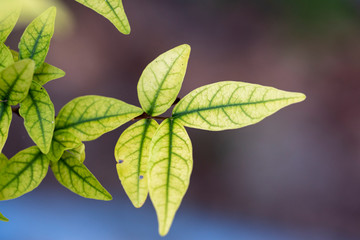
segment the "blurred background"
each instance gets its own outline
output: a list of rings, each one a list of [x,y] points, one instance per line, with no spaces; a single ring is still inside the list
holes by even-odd
[[[123,1],[132,30],[129,36],[122,35],[106,19],[80,4],[70,0],[54,1],[29,0],[29,6],[23,9],[23,18],[6,43],[15,49],[26,24],[50,5],[58,6],[57,26],[46,61],[64,70],[68,75],[45,86],[54,103],[57,112],[69,101],[78,96],[95,94],[116,98],[140,107],[137,97],[137,82],[145,66],[163,52],[183,43],[191,44],[192,51],[180,98],[201,85],[227,80],[241,81],[271,86],[284,90],[302,92],[307,95],[306,101],[286,108],[256,125],[232,131],[212,132],[187,129],[193,143],[194,166],[189,189],[177,214],[170,232],[164,239],[360,239],[360,16],[360,0],[255,0],[189,0]],[[0,239],[158,239],[156,214],[149,200],[141,210],[133,208],[122,188],[116,172],[113,149],[126,124],[118,129],[86,144],[86,165],[114,197],[113,201],[105,202],[83,199],[59,185],[50,171],[40,187],[20,198],[0,203],[1,212],[11,220],[0,224]],[[33,144],[24,129],[22,119],[14,116],[4,152],[9,158],[19,151]]]

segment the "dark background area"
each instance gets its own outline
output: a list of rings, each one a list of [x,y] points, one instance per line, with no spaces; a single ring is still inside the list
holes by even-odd
[[[178,212],[181,221],[181,212],[201,211],[227,218],[235,222],[234,228],[241,228],[249,222],[260,222],[265,226],[277,226],[279,232],[291,229],[299,233],[310,232],[325,233],[321,236],[305,239],[356,239],[360,238],[360,58],[360,0],[280,0],[276,1],[256,0],[191,0],[124,1],[124,5],[132,30],[129,36],[122,35],[104,18],[74,1],[66,0],[61,1],[67,11],[66,20],[72,19],[58,27],[46,61],[64,70],[67,74],[64,78],[48,83],[45,87],[53,101],[57,112],[70,100],[79,96],[96,94],[115,98],[139,106],[136,86],[142,71],[152,60],[165,51],[184,43],[191,45],[192,51],[180,98],[199,86],[220,81],[233,80],[260,84],[290,91],[302,92],[307,95],[306,101],[286,108],[256,125],[232,131],[212,132],[188,129],[193,144],[194,166],[189,189]],[[122,204],[130,209],[131,205],[118,180],[113,152],[117,139],[128,124],[118,129],[86,144],[86,165],[114,197],[113,204]],[[57,183],[50,172],[39,188],[22,199],[41,199],[42,206],[50,204],[46,194],[55,191],[65,195],[79,204],[86,204],[93,201],[74,196]],[[8,157],[33,144],[24,129],[22,119],[14,117],[4,152]],[[154,230],[146,236],[152,239],[157,237],[155,214],[148,199],[145,210],[129,210],[141,218],[142,211],[152,216],[148,220]],[[20,27],[13,32],[7,43],[15,50],[24,28]],[[120,221],[136,226],[136,220],[109,210],[107,217],[112,218],[116,215]],[[29,209],[22,205],[20,200],[14,200],[14,208],[22,208],[22,214],[17,218],[26,218]],[[6,211],[6,203],[0,203],[3,214],[12,220],[12,211]],[[168,238],[174,231],[181,240],[182,233],[177,232],[177,215]],[[196,223],[183,220],[184,229],[196,227]],[[187,233],[187,239],[195,239],[194,235]],[[243,239],[270,239],[265,237]],[[46,217],[51,221],[51,213]]]

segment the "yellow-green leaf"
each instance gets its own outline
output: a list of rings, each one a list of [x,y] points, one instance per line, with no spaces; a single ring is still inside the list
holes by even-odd
[[[176,106],[173,111],[173,118],[177,119],[182,125],[189,127],[207,130],[216,131],[239,128],[256,123],[268,116],[276,112],[282,108],[291,104],[303,101],[305,99],[305,95],[301,93],[283,91],[271,87],[267,87],[259,85],[241,82],[224,81],[204,86],[194,90],[183,98]]]
[[[74,135],[69,132],[65,130],[58,130],[54,132],[54,133],[49,152],[48,151],[47,157],[52,161],[58,161],[61,157],[63,154],[65,150],[76,148],[82,144],[80,140],[77,139]]]
[[[185,74],[190,53],[190,45],[183,44],[164,53],[158,57],[147,66],[143,72],[138,83],[137,89],[140,103],[145,112],[150,115],[155,116],[162,114],[168,109],[169,109],[176,99],[179,92],[180,91]]]
[[[0,42],[5,42],[7,38],[13,29],[20,15],[21,9],[21,1],[19,0],[1,0],[0,3]]]
[[[142,114],[142,110],[135,106],[126,103],[117,99],[99,96],[94,96],[90,95],[77,98],[71,101],[62,108],[57,117],[55,129],[58,130],[66,130],[73,134],[77,138],[81,141],[90,141],[99,137],[105,133],[113,130],[132,119]]]
[[[20,61],[16,62],[6,68],[0,72],[0,101],[6,101],[10,105],[16,105],[24,99],[27,95],[32,81],[34,70],[34,61],[28,59]]]
[[[0,102],[0,152],[1,152],[5,144],[7,139],[11,121],[12,119],[12,110],[10,105],[9,105],[5,102]]]
[[[0,221],[8,222],[10,220],[8,219],[7,219],[1,212],[0,215]]]
[[[56,7],[51,7],[43,13],[38,17],[31,22],[25,30],[23,34],[19,43],[19,58],[24,59],[29,58],[34,60],[36,64],[36,68],[40,67],[43,63],[49,50],[50,42],[54,32],[54,28],[56,12]]]
[[[0,200],[7,200],[19,197],[20,196],[35,189],[41,182],[46,175],[48,168],[49,164],[49,160],[46,156],[42,154],[38,147],[34,146],[21,151],[9,160],[5,167],[0,176]]]
[[[188,187],[193,165],[192,152],[192,147],[190,139],[184,127],[175,121],[168,119],[161,123],[152,140],[150,148],[150,156],[148,174],[149,193],[157,214],[159,225],[159,233],[163,236],[167,234],[170,228],[176,212]]]
[[[124,9],[122,2],[122,0],[104,0],[106,1],[100,0],[75,0],[78,2],[89,8],[90,8],[96,12],[109,20],[121,33],[126,34],[130,34],[131,29],[126,15]]]
[[[20,108],[19,113],[24,119],[24,124],[27,131],[29,135],[43,153],[46,154],[49,152],[55,126],[55,113],[54,106],[48,94],[44,88],[40,85],[34,82],[31,86],[27,96],[20,104]]]
[[[19,59],[19,53],[17,51],[10,49],[10,51],[13,57],[14,62],[17,62]]]
[[[129,127],[122,133],[115,147],[115,158],[117,162],[117,171],[123,187],[125,191],[135,207],[139,208],[143,205],[148,195],[147,172],[147,166],[149,155],[149,148],[151,140],[154,135],[158,125],[157,121],[150,119],[142,119]]]
[[[0,42],[0,71],[1,71],[7,67],[14,63],[14,62],[10,49],[4,44]]]
[[[65,72],[62,70],[58,68],[47,63],[43,63],[40,67],[36,69],[33,78],[34,81],[41,85],[43,85],[52,80],[54,80],[65,76]]]
[[[6,165],[7,165],[8,161],[8,158],[2,153],[0,153],[0,176],[4,170]]]
[[[112,197],[87,168],[74,156],[68,152],[64,152],[64,153],[60,160],[56,162],[52,162],[50,165],[56,179],[64,186],[73,192],[77,194],[86,198],[90,198],[100,200],[105,200],[107,201],[112,199]]]
[[[71,154],[82,163],[84,162],[86,156],[85,153],[85,146],[82,142],[81,145],[75,148],[67,150],[70,154]]]

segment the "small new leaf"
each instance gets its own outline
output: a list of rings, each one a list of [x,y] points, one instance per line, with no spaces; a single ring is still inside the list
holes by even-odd
[[[300,102],[305,99],[305,95],[301,93],[289,92],[279,90],[271,87],[267,87],[259,85],[241,82],[224,81],[204,86],[194,90],[183,98],[176,106],[173,111],[173,118],[177,120],[183,125],[189,127],[207,130],[216,131],[239,128],[254,124],[284,107],[294,103]]]
[[[41,66],[36,69],[34,74],[33,79],[34,81],[41,85],[43,85],[50,81],[60,78],[65,76],[65,72],[62,70],[56,67],[44,62]]]
[[[137,116],[141,115],[143,111],[137,107],[116,99],[99,96],[92,96],[90,95],[77,98],[71,101],[62,108],[57,117],[55,129],[58,130],[66,130],[73,134],[77,138],[81,141],[90,141],[99,137],[105,133],[113,130]]]
[[[54,132],[54,133],[49,152],[46,156],[52,161],[58,161],[61,157],[63,154],[65,150],[73,149],[78,147],[82,144],[80,140],[77,139],[74,135],[69,132],[65,130],[58,130]]]
[[[26,29],[23,34],[19,43],[19,59],[24,59],[29,58],[34,60],[36,64],[36,68],[40,67],[43,64],[49,49],[50,41],[52,37],[54,32],[54,28],[56,12],[56,7],[51,7],[43,13],[38,17],[31,22]]]
[[[88,198],[107,201],[112,199],[112,196],[104,188],[93,175],[75,156],[65,151],[60,160],[56,162],[52,162],[50,166],[56,178],[62,185],[78,195]]]
[[[10,105],[16,105],[24,99],[27,95],[33,78],[34,68],[35,65],[33,60],[28,59],[23,60],[14,63],[0,72],[0,101],[6,101]]]
[[[7,67],[14,63],[14,62],[10,49],[4,44],[0,42],[0,71],[1,71]]]
[[[5,42],[7,38],[13,29],[20,15],[21,9],[21,1],[19,0],[1,0],[0,3],[0,42]]]
[[[91,9],[108,19],[121,33],[126,34],[130,34],[131,29],[126,15],[124,9],[122,2],[122,0],[107,0],[103,1],[95,0],[75,0],[78,2]]]
[[[167,234],[170,228],[176,212],[189,185],[190,176],[193,168],[192,147],[190,139],[184,127],[175,121],[168,119],[163,121],[153,137],[150,148],[150,156],[148,174],[149,193],[157,214],[159,225],[159,233],[163,236]]]
[[[138,83],[137,89],[140,103],[146,113],[152,116],[156,116],[161,114],[171,107],[177,96],[181,88],[185,74],[190,53],[190,46],[185,44],[168,51],[162,54],[148,65],[143,72]]]
[[[75,148],[67,150],[67,151],[80,161],[82,164],[84,161],[86,156],[85,151],[85,146],[82,142],[81,145]]]
[[[12,119],[12,110],[10,105],[9,105],[5,102],[0,102],[0,152],[2,152],[2,150],[5,144],[7,139],[11,121]]]
[[[34,146],[21,151],[9,160],[5,167],[1,173],[0,178],[0,200],[7,200],[16,198],[26,193],[31,191],[37,187],[41,182],[46,175],[48,168],[49,164],[49,160],[46,156],[42,154],[38,147]]]
[[[149,149],[151,140],[154,135],[156,130],[159,125],[155,120],[149,119],[142,119],[129,127],[122,133],[115,147],[115,157],[117,162],[116,166],[118,174],[125,191],[135,207],[139,208],[143,205],[147,197],[148,193],[147,165],[149,156]]]
[[[7,219],[1,212],[0,215],[0,221],[8,222],[10,220],[8,219]]]
[[[34,82],[31,86],[27,96],[20,104],[20,108],[19,113],[24,119],[24,124],[27,131],[29,135],[43,153],[46,154],[49,152],[55,126],[55,113],[54,106],[48,94],[45,89],[38,84]]]

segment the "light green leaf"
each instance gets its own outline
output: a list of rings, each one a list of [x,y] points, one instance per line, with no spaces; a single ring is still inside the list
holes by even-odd
[[[85,96],[74,99],[68,103],[62,108],[57,117],[55,129],[60,130],[65,129],[71,133],[81,141],[90,141],[96,139],[105,133],[115,129],[134,118],[142,114],[142,110],[137,107],[116,99],[99,96]]]
[[[80,140],[77,139],[74,135],[69,132],[65,130],[58,130],[54,132],[54,133],[49,152],[46,156],[52,161],[58,161],[61,157],[63,154],[65,150],[67,150],[79,147],[82,144]]]
[[[149,119],[142,119],[129,127],[122,133],[115,147],[115,157],[117,161],[117,171],[123,187],[134,206],[138,208],[143,205],[148,195],[147,172],[147,166],[149,155],[149,149],[151,140],[154,135],[156,130],[159,125],[155,120]]]
[[[7,38],[13,29],[20,15],[21,9],[21,1],[19,0],[1,0],[0,3],[0,42],[5,42]]]
[[[10,220],[8,219],[7,219],[1,212],[0,215],[0,221],[8,222]]]
[[[156,116],[161,114],[171,107],[175,100],[181,88],[182,84],[184,78],[191,49],[189,45],[184,44],[170,50],[159,56],[146,67],[141,76],[137,87],[140,104],[146,113],[152,116]]]
[[[75,148],[67,150],[67,151],[80,161],[82,164],[84,161],[86,156],[85,153],[85,146],[82,142],[81,145]]]
[[[184,126],[207,130],[216,131],[239,128],[256,123],[268,116],[276,112],[282,108],[291,104],[303,101],[305,99],[305,95],[301,93],[289,92],[279,90],[271,87],[267,87],[259,85],[241,82],[224,81],[204,86],[194,90],[183,98],[176,106],[173,111],[173,118],[178,120]]]
[[[10,49],[10,51],[13,57],[14,62],[15,62],[19,61],[19,53],[17,51]]]
[[[40,67],[43,63],[49,50],[50,42],[54,32],[54,28],[56,12],[56,7],[51,7],[43,13],[38,17],[31,22],[25,30],[23,34],[19,43],[19,58],[24,59],[29,58],[34,60],[36,64],[36,68]]]
[[[46,175],[48,168],[49,164],[49,160],[46,156],[42,154],[38,147],[34,146],[21,151],[9,160],[4,170],[0,176],[0,200],[7,200],[19,197],[20,196],[35,189],[41,182]]]
[[[107,1],[99,0],[75,0],[78,2],[89,8],[90,8],[106,18],[122,33],[128,35],[126,34],[130,34],[131,29],[126,15],[124,9],[122,2],[122,0],[105,0]]]
[[[148,174],[149,193],[157,214],[159,225],[159,233],[163,236],[167,234],[169,230],[176,212],[188,187],[193,165],[192,152],[192,147],[190,139],[184,127],[175,121],[168,119],[161,123],[152,140],[150,148],[150,156]]]
[[[20,108],[19,113],[24,119],[24,124],[27,131],[29,135],[43,153],[46,154],[49,152],[55,126],[55,113],[54,106],[48,94],[44,88],[40,85],[34,82],[33,83],[30,88],[29,92],[27,96],[20,104]]]
[[[0,175],[1,175],[3,171],[4,171],[6,166],[8,162],[8,158],[2,153],[0,153]]]
[[[24,60],[20,61],[14,63],[0,72],[0,101],[6,101],[10,105],[16,105],[24,99],[27,95],[32,81],[34,70],[34,62],[29,59]]]
[[[0,152],[1,152],[5,144],[7,139],[11,121],[12,119],[12,110],[10,105],[9,105],[5,102],[0,102]]]
[[[4,44],[0,42],[0,71],[1,71],[7,67],[14,63],[14,62],[10,49]]]
[[[68,152],[64,152],[64,153],[60,160],[56,162],[51,162],[51,168],[57,180],[64,186],[73,192],[77,194],[86,198],[90,198],[100,200],[105,200],[107,201],[112,199],[112,196],[104,188],[87,168],[74,156]]]
[[[45,63],[43,63],[40,67],[35,70],[34,76],[33,80],[38,83],[38,84],[43,85],[52,80],[54,80],[65,76],[65,72],[62,70],[49,64]]]

